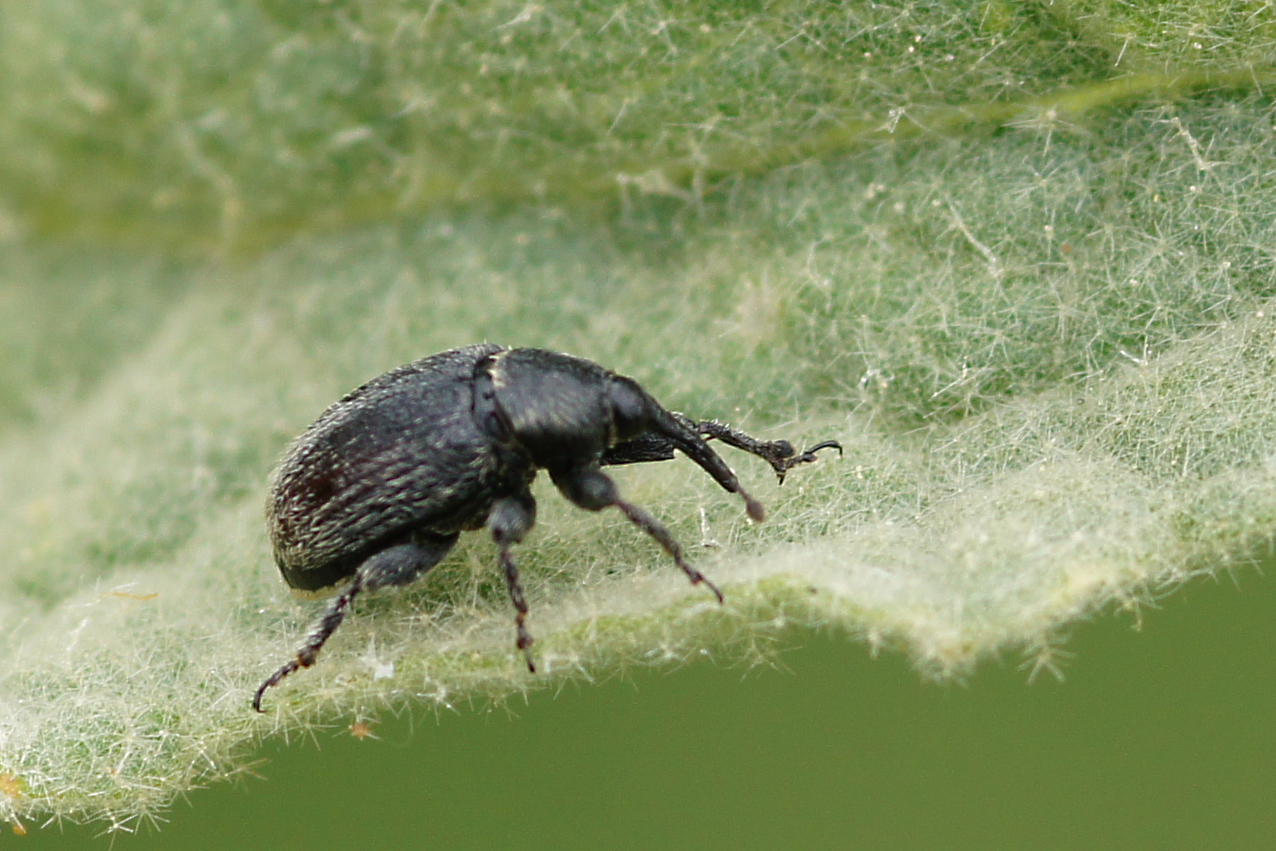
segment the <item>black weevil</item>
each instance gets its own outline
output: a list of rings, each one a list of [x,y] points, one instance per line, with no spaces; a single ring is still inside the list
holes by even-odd
[[[353,580],[337,595],[295,657],[267,679],[254,694],[253,707],[260,712],[264,692],[298,669],[310,666],[361,591],[409,583],[435,566],[453,547],[461,531],[488,527],[493,535],[516,616],[517,644],[533,673],[532,638],[525,625],[528,608],[510,549],[533,528],[536,506],[529,487],[539,468],[547,469],[555,485],[573,504],[593,512],[613,505],[662,545],[693,583],[705,583],[722,602],[722,592],[687,562],[672,535],[647,511],[622,499],[601,466],[673,459],[676,448],[697,463],[727,491],[741,494],[750,518],[761,522],[765,511],[705,440],[710,438],[761,457],[783,478],[793,465],[814,461],[816,451],[841,445],[828,440],[800,454],[786,441],[762,442],[715,421],[696,422],[663,407],[634,381],[589,361],[546,350],[482,344],[435,354],[376,377],[334,404],[290,446],[274,474],[266,515],[277,565],[290,587],[306,590],[325,588],[351,576]]]

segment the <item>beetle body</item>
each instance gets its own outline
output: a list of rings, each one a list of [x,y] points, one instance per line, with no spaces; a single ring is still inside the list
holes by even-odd
[[[517,644],[534,672],[526,621],[527,607],[510,550],[534,525],[536,504],[529,489],[538,469],[545,469],[566,499],[590,511],[615,506],[660,543],[693,582],[707,584],[721,601],[721,593],[686,562],[677,543],[661,524],[639,507],[623,500],[601,466],[670,459],[680,449],[727,490],[743,496],[749,516],[760,522],[764,511],[704,439],[708,436],[765,458],[781,477],[792,465],[814,460],[814,451],[838,445],[830,441],[798,455],[786,441],[762,442],[715,422],[697,423],[664,408],[635,382],[589,361],[542,349],[511,349],[485,343],[429,356],[376,377],[331,406],[288,448],[272,479],[266,519],[277,565],[290,587],[314,591],[350,578],[296,657],[260,686],[252,702],[258,711],[264,691],[300,667],[309,667],[360,591],[408,583],[439,563],[463,531],[488,527],[499,549],[499,558],[517,615]]]
[[[266,518],[277,565],[290,586],[307,591],[327,587],[354,573],[360,563],[388,542],[410,530],[427,529],[445,534],[482,526],[500,475],[510,466],[473,418],[473,376],[477,362],[500,349],[495,346],[475,346],[427,357],[377,377],[331,406],[287,451],[273,477]]]

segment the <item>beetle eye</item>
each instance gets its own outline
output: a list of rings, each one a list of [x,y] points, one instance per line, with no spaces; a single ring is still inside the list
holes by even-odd
[[[636,382],[624,376],[614,376],[610,381],[608,393],[617,439],[624,440],[631,438],[647,430],[650,424],[651,399]]]

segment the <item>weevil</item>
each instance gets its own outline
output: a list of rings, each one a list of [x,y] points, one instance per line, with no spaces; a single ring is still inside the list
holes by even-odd
[[[498,549],[498,559],[516,615],[516,644],[532,673],[536,671],[527,624],[528,606],[511,550],[533,527],[537,509],[530,488],[538,470],[545,469],[560,492],[575,505],[594,512],[613,505],[665,549],[693,584],[703,584],[722,602],[722,592],[686,560],[682,548],[665,527],[644,509],[623,499],[602,466],[669,460],[677,449],[699,465],[726,491],[740,495],[751,520],[763,521],[764,506],[744,489],[733,472],[707,443],[710,438],[767,460],[781,481],[792,466],[814,461],[819,450],[842,448],[836,441],[825,441],[799,454],[788,441],[761,441],[716,421],[697,422],[663,407],[635,381],[587,360],[547,350],[480,344],[439,353],[394,369],[362,385],[328,408],[287,450],[272,477],[266,517],[276,565],[292,588],[315,591],[350,580],[332,601],[295,656],[260,685],[251,704],[259,713],[264,692],[298,669],[311,666],[361,592],[410,583],[442,561],[463,531],[488,528]]]

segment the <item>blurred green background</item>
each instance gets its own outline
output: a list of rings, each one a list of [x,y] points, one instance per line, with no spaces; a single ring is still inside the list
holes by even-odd
[[[384,717],[371,725],[377,739],[358,740],[342,728],[317,733],[315,742],[267,745],[253,777],[193,793],[175,806],[160,829],[102,838],[100,826],[51,828],[1,840],[14,848],[53,849],[367,848],[684,849],[864,848],[885,849],[1258,849],[1270,844],[1276,810],[1276,727],[1271,722],[1276,693],[1276,584],[1248,569],[1221,581],[1198,581],[1146,613],[1138,630],[1127,613],[1076,625],[1064,682],[993,662],[962,684],[926,684],[895,654],[872,660],[862,645],[811,633],[787,636],[780,670],[740,672],[708,663],[533,696],[496,709],[459,707],[456,714],[419,709],[409,718]]]

